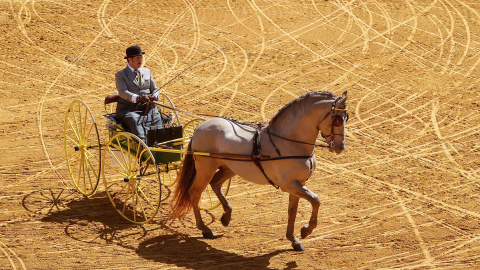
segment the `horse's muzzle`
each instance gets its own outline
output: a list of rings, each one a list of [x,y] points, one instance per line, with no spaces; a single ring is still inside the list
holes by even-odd
[[[342,152],[342,151],[346,149],[346,147],[345,143],[340,143],[342,144],[335,144],[331,145],[330,149],[329,147],[330,152],[334,152],[338,154]]]

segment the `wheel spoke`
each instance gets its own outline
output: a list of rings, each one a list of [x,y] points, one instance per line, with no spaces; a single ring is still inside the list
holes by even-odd
[[[90,161],[86,155],[86,153],[84,153],[86,160],[85,164],[86,166],[86,170],[88,177],[90,185],[90,189],[94,189],[94,185],[92,181],[91,172],[92,171],[95,176],[97,176],[96,173],[95,173]],[[86,187],[85,188],[86,190]]]
[[[77,127],[77,130],[79,134],[79,139],[80,143],[82,143],[83,135],[81,132],[82,132],[82,127],[81,110],[80,105],[78,105],[78,111],[79,117],[78,115],[78,120],[77,122],[77,117],[74,111],[75,122]]]
[[[97,157],[98,156],[96,156],[90,151],[86,149],[84,152],[88,154],[91,158],[93,158],[98,161],[99,161]]]
[[[135,191],[136,195],[137,201],[139,204],[142,211],[143,215],[146,221],[147,220],[148,220],[145,210],[144,206],[143,205],[141,199],[140,201],[140,197],[138,193],[139,189],[138,190],[138,185],[137,183]],[[135,216],[136,218],[136,215]]]
[[[79,151],[75,151],[76,153],[76,157],[73,165],[69,166],[73,169],[70,170],[72,170],[71,172],[73,177],[73,172],[76,167],[76,165],[80,157],[80,153]]]
[[[67,138],[75,144],[75,146],[79,146],[80,145],[76,142],[78,141],[73,140],[70,136],[66,135],[64,136]]]
[[[130,189],[131,185],[127,183],[128,186],[127,191],[126,197],[124,201],[123,209],[122,213],[125,214],[125,211],[129,196],[130,192]],[[121,193],[116,193],[119,194]],[[123,188],[122,189],[123,191]]]
[[[156,190],[152,189],[146,185],[145,185],[141,183],[139,183],[141,186],[156,194],[161,195],[159,194],[161,193]]]
[[[69,116],[68,120],[73,132],[77,138],[78,141],[80,141],[80,137],[76,128],[78,128],[78,126],[74,126],[74,122],[73,124],[72,121]],[[76,141],[72,140],[74,143],[78,143]],[[75,125],[77,125],[76,122],[75,120]]]
[[[106,164],[104,164],[104,169],[107,169],[107,167],[113,170],[113,171],[118,173],[121,174],[126,177],[128,176],[128,172],[126,172],[126,171],[123,167],[122,165],[123,171],[116,168],[110,165]],[[122,180],[124,179],[120,180],[118,181],[124,181]]]
[[[81,178],[82,168],[83,168],[84,156],[82,155],[80,155],[80,163],[79,167],[78,178],[77,183],[79,183]]]
[[[95,126],[95,124],[96,123],[92,122],[88,131],[85,136],[85,138],[89,138],[92,131]],[[88,146],[87,144],[87,140],[86,142],[85,140],[86,146]]]
[[[125,188],[126,187],[130,185],[127,183],[125,183],[124,180],[116,180],[107,182],[108,184],[111,183],[112,183],[112,185],[116,183],[117,182],[124,182],[124,184],[123,185],[121,189],[112,196],[112,199],[115,199],[117,195],[121,194],[122,192]],[[117,186],[121,186],[120,184]]]
[[[135,190],[133,190],[132,191],[132,202],[133,214],[134,222],[138,221],[136,219],[136,211],[138,194],[136,194],[137,190],[136,192],[136,187]],[[132,190],[134,188],[132,186]]]
[[[86,131],[87,127],[87,122],[88,110],[89,109],[85,108],[85,114],[83,124],[82,134],[84,139],[87,138],[88,138]]]
[[[109,146],[108,148],[105,148],[110,152],[117,162],[122,168],[124,171],[128,173],[127,169],[126,169],[120,161],[115,154],[111,149]],[[122,151],[120,149],[120,153],[121,152],[124,159],[125,162],[125,156],[124,156]],[[114,168],[110,166],[112,169]]]

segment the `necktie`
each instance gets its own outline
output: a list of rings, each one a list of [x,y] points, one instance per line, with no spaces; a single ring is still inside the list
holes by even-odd
[[[140,74],[136,68],[134,71],[134,72],[136,76],[136,80],[137,80],[139,86],[141,86],[141,78]]]

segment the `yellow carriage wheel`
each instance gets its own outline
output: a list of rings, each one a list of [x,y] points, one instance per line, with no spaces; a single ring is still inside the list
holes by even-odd
[[[153,155],[149,149],[139,138],[132,134],[121,132],[112,137],[106,146],[104,151],[103,168],[103,178],[106,192],[111,202],[119,214],[129,221],[138,224],[143,224],[152,220],[159,210],[161,199],[161,183],[156,163]]]
[[[176,182],[179,170],[181,166],[181,162],[172,162],[174,163],[162,164],[158,165],[158,170],[160,175],[161,181],[162,184],[169,187],[174,185]]]
[[[95,120],[88,106],[82,101],[77,100],[71,103],[67,111],[64,126],[64,142],[67,166],[71,177],[76,188],[79,192],[86,196],[90,196],[95,192],[98,185],[101,171],[101,151],[99,134]]]
[[[163,115],[167,115],[170,119],[171,120],[166,123],[164,123],[165,127],[176,126],[181,126],[180,119],[173,103],[169,97],[165,94],[164,93],[160,93],[159,98],[157,102],[166,106],[171,107],[169,108],[164,107],[160,106],[157,106],[158,111]]]
[[[200,209],[205,210],[210,210],[214,209],[220,205],[220,201],[218,199],[216,195],[209,185],[202,194],[199,204]],[[187,146],[190,141],[190,139],[198,125],[199,125],[205,121],[204,119],[193,119],[186,124],[183,128],[184,140],[184,150],[187,150]],[[223,185],[222,190],[227,197],[231,182],[231,177]]]

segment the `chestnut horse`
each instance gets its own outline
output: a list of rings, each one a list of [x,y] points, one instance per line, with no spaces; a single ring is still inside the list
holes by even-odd
[[[346,110],[347,91],[337,98],[333,93],[326,91],[316,91],[306,93],[283,107],[270,121],[267,127],[257,129],[239,122],[223,118],[215,118],[205,121],[196,128],[188,147],[188,151],[178,176],[177,187],[173,196],[171,218],[182,217],[193,207],[197,228],[201,230],[205,238],[214,238],[212,231],[203,223],[199,207],[199,202],[202,193],[209,183],[225,209],[220,221],[226,227],[231,219],[232,207],[220,188],[227,179],[237,175],[257,184],[271,184],[289,193],[288,221],[286,238],[291,241],[294,250],[303,251],[304,247],[294,234],[294,225],[298,206],[299,198],[305,199],[312,204],[312,213],[308,224],[304,225],[301,230],[301,238],[308,237],[317,225],[317,217],[320,204],[319,196],[304,186],[316,165],[314,149],[319,131],[325,140],[331,152],[341,153],[345,148],[344,128],[348,117]],[[197,152],[218,153],[251,157],[251,159],[215,158],[191,154]]]

